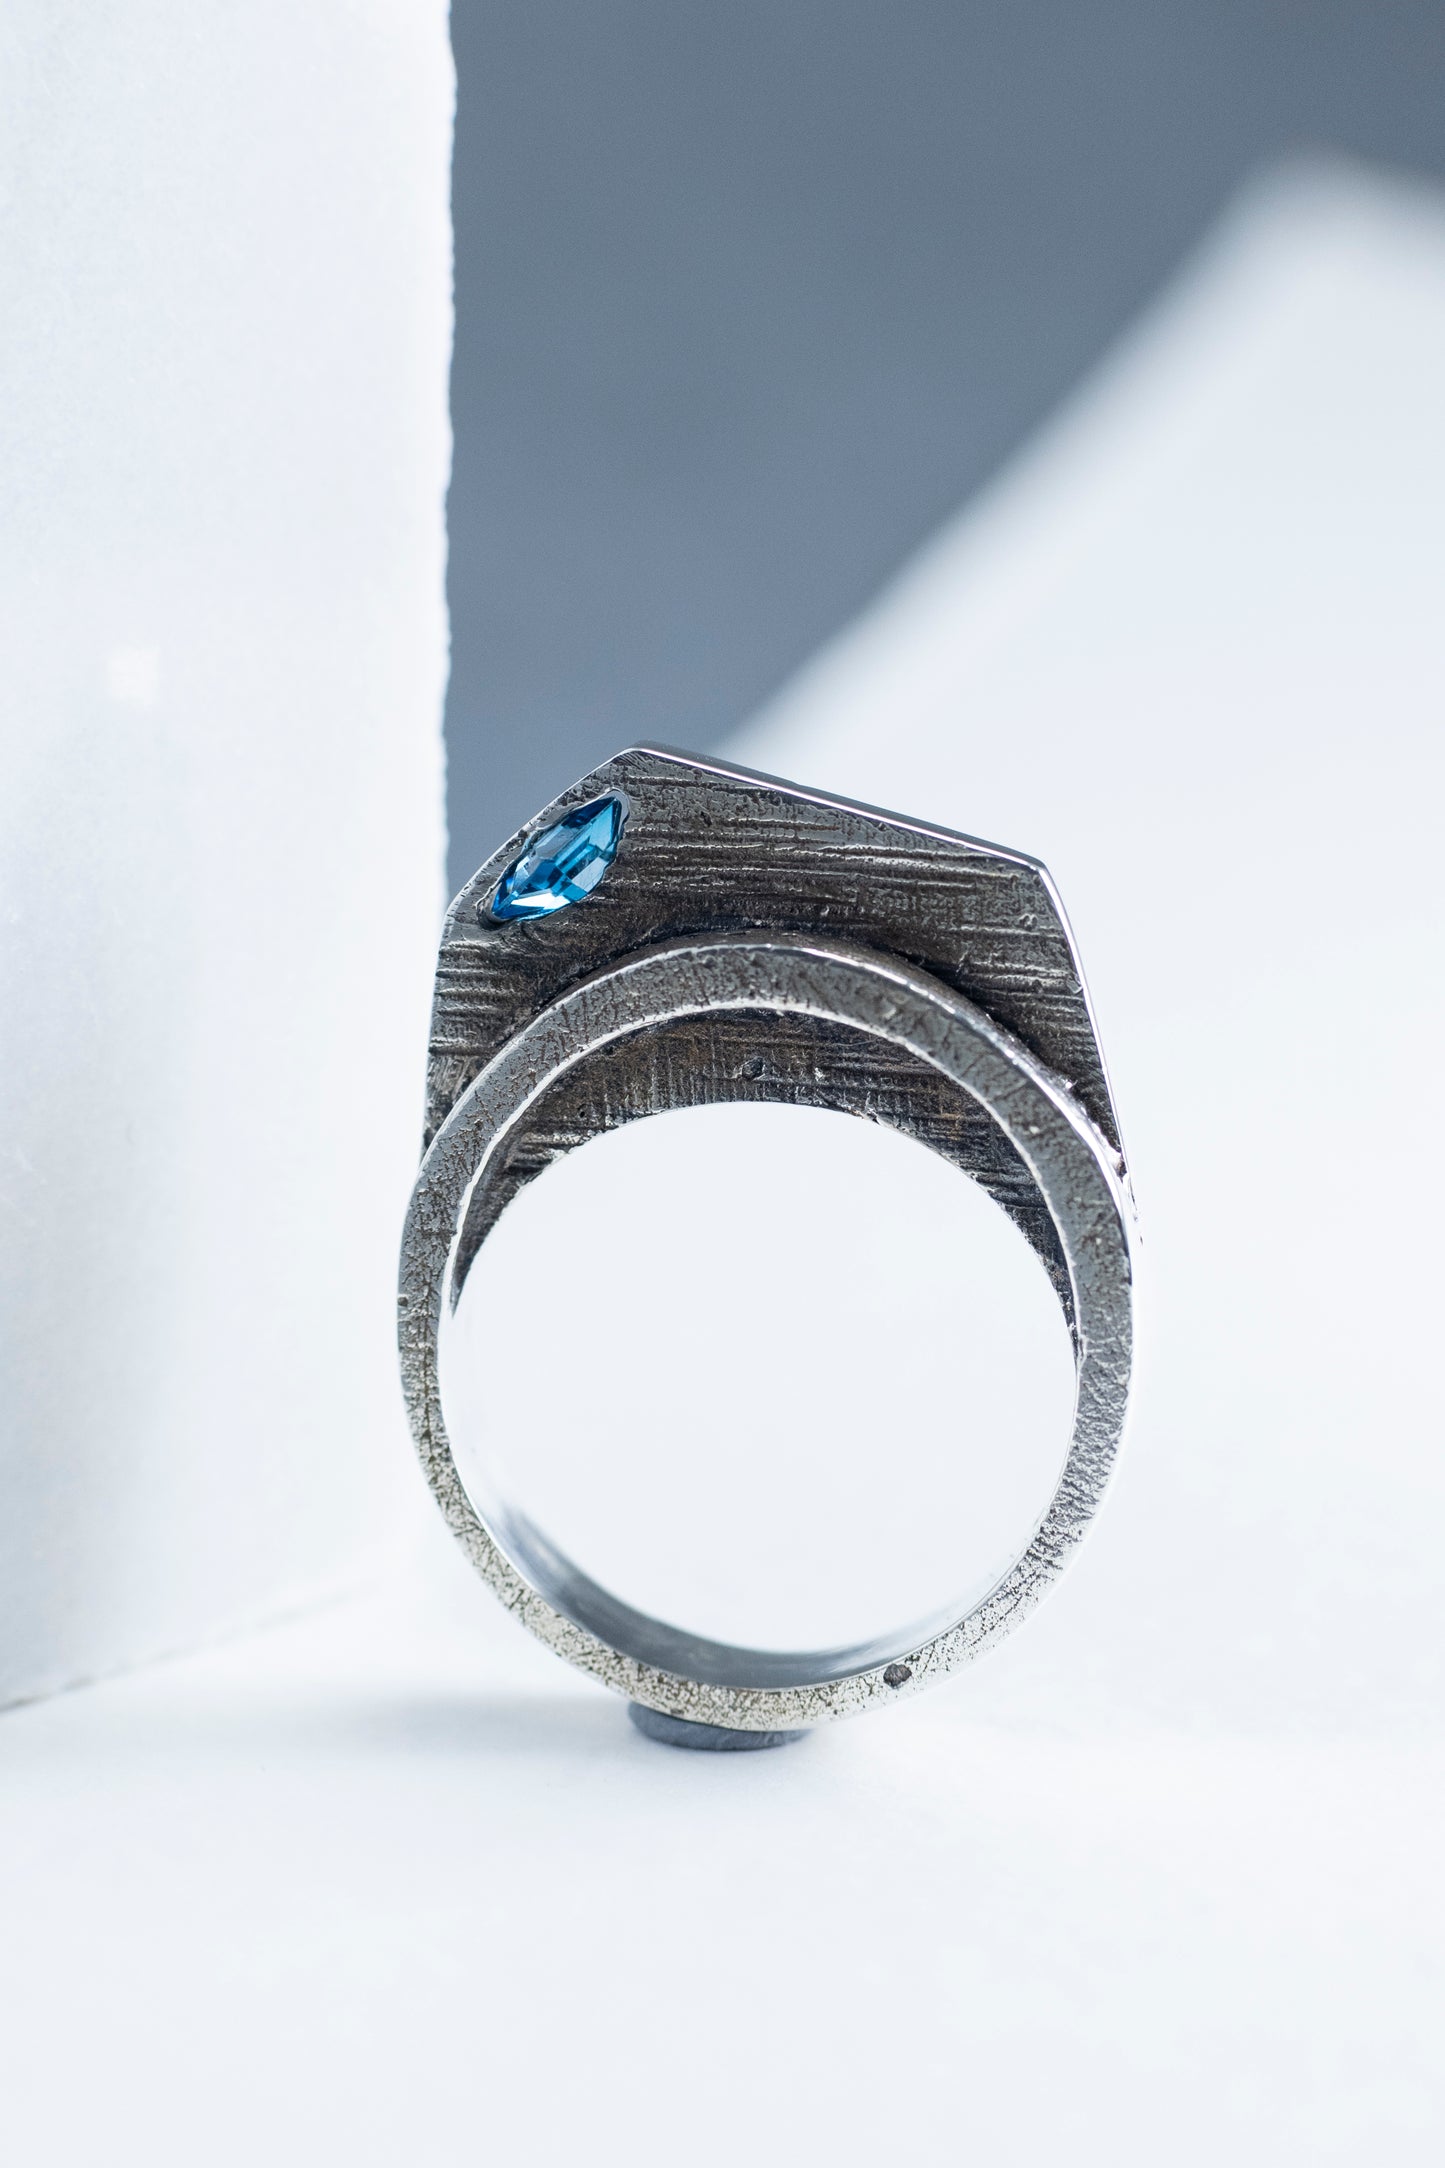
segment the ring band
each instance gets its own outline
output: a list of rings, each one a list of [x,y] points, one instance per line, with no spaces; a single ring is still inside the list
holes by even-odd
[[[1110,1091],[1069,930],[1042,866],[1022,855],[661,747],[626,751],[569,792],[482,869],[450,909],[439,958],[430,1060],[427,1147],[406,1220],[399,1303],[403,1381],[422,1466],[449,1524],[496,1595],[545,1644],[649,1712],[723,1730],[778,1734],[896,1699],[965,1664],[1018,1623],[1067,1563],[1101,1501],[1124,1425],[1131,1359],[1131,1212]],[[672,1108],[741,1099],[826,1107],[880,1121],[918,1139],[981,1182],[1019,1227],[1047,1270],[1072,1337],[1077,1387],[1071,1440],[1055,1492],[1022,1554],[982,1600],[874,1640],[810,1651],[763,1651],[709,1640],[639,1612],[592,1580],[502,1495],[462,1481],[443,1422],[438,1365],[440,1325],[507,1202],[554,1158],[621,1123]]]

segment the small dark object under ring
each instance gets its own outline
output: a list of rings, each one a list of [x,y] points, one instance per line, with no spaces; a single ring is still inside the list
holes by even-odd
[[[715,1752],[760,1750],[788,1744],[806,1736],[806,1729],[788,1730],[746,1731],[681,1719],[630,1701],[627,1710],[635,1727],[647,1738],[676,1747]]]

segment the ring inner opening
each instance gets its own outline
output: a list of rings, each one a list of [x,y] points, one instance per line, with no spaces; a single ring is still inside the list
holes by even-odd
[[[1044,1206],[994,1123],[940,1099],[931,1130],[927,1093],[875,1083],[871,1102],[830,1092],[826,1047],[781,1067],[745,1053],[724,1076],[731,1089],[642,1121],[635,1117],[680,1096],[676,1075],[620,1097],[595,1075],[540,1112],[479,1190],[459,1245],[439,1350],[444,1415],[460,1479],[498,1542],[556,1608],[639,1660],[725,1686],[788,1686],[843,1676],[903,1654],[979,1601],[1025,1548],[1053,1493],[1067,1450],[1075,1393],[1066,1286]],[[843,1120],[841,1104],[874,1119]]]

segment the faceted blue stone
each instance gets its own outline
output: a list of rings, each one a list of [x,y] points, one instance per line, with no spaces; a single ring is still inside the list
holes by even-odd
[[[609,795],[572,810],[557,823],[529,838],[520,856],[503,875],[491,905],[491,916],[498,920],[528,919],[549,915],[592,894],[615,857],[625,821],[625,809],[621,797]]]

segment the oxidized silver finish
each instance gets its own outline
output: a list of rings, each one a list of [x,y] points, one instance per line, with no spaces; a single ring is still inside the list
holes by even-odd
[[[430,1061],[427,1148],[405,1225],[400,1292],[401,1365],[413,1429],[427,1477],[451,1527],[499,1598],[547,1645],[635,1702],[668,1717],[737,1730],[777,1733],[854,1712],[937,1680],[1000,1638],[1036,1603],[1081,1541],[1110,1475],[1125,1416],[1131,1356],[1130,1206],[1111,1096],[1069,930],[1044,868],[1026,856],[665,748],[625,751],[540,814],[531,834],[608,791],[624,794],[629,813],[618,856],[592,895],[546,918],[494,923],[487,903],[527,839],[520,834],[483,867],[450,909],[439,959]],[[1048,1272],[1074,1341],[1077,1386],[1072,1438],[1057,1489],[1023,1554],[981,1602],[865,1644],[799,1652],[760,1651],[710,1641],[639,1613],[590,1579],[504,1498],[464,1488],[445,1431],[438,1384],[438,1329],[506,1203],[554,1158],[616,1124],[670,1108],[737,1098],[826,1107],[886,1123],[925,1143],[982,1183],[1026,1235]]]

